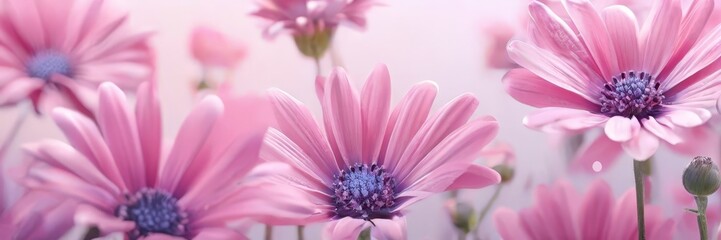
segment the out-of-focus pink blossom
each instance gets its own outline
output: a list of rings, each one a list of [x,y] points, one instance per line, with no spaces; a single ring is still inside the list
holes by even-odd
[[[193,56],[199,63],[205,67],[219,67],[227,69],[231,69],[237,65],[245,56],[247,51],[245,44],[231,39],[224,34],[212,28],[205,26],[200,26],[195,28],[191,34],[190,44],[190,48]]]
[[[113,0],[69,0],[65,1],[49,0],[4,0],[0,13],[0,70],[0,106],[12,105],[27,99],[31,100],[39,113],[57,106],[69,107],[90,116],[97,107],[95,90],[101,82],[110,81],[127,90],[134,90],[141,83],[150,79],[154,71],[154,57],[148,45],[149,32],[134,31],[127,21],[127,12],[120,9]]]
[[[637,227],[635,193],[633,189],[627,191],[618,199],[614,198],[613,193],[607,183],[601,180],[597,180],[591,184],[586,193],[582,195],[578,194],[568,182],[560,181],[553,185],[539,185],[534,192],[534,202],[532,206],[518,211],[506,208],[499,208],[493,215],[495,226],[502,238],[508,240],[525,239],[554,239],[629,240],[637,238]],[[672,239],[675,227],[673,220],[663,217],[663,210],[653,205],[646,205],[645,219],[648,239]]]
[[[270,194],[259,192],[266,188],[259,177],[271,173],[278,163],[260,164],[258,156],[266,127],[272,116],[265,97],[249,96],[240,101],[226,101],[227,107],[218,97],[209,96],[196,105],[182,125],[170,149],[162,148],[160,107],[153,81],[140,86],[135,110],[129,107],[124,94],[113,83],[103,83],[99,89],[97,123],[77,112],[62,108],[53,110],[53,119],[68,139],[68,143],[55,140],[48,140],[26,145],[25,150],[35,160],[24,180],[25,184],[34,189],[54,192],[82,202],[75,215],[75,222],[82,225],[97,226],[104,234],[118,232],[132,239],[149,236],[206,239],[244,239],[241,235],[224,227],[229,222],[253,215],[242,211],[257,209],[256,203]]]
[[[510,71],[503,79],[507,92],[520,102],[542,108],[524,118],[524,124],[531,128],[551,132],[581,132],[603,127],[604,133],[590,143],[578,161],[579,166],[589,166],[596,161],[606,164],[624,150],[636,160],[647,159],[657,151],[661,139],[672,145],[695,139],[684,139],[678,130],[702,125],[712,116],[710,111],[721,88],[720,68],[715,62],[721,55],[721,48],[716,48],[721,42],[721,26],[702,34],[714,4],[712,0],[696,0],[683,12],[679,1],[655,1],[646,21],[637,21],[635,13],[621,4],[599,10],[587,1],[566,1],[560,15],[541,2],[530,3],[532,42],[511,41],[508,46],[509,56],[522,67]],[[561,15],[569,16],[570,22],[562,20]]]
[[[310,110],[297,100],[279,90],[273,90],[271,94],[278,127],[269,129],[261,157],[268,160],[288,163],[294,167],[287,173],[279,174],[278,186],[288,197],[265,202],[277,210],[270,220],[282,220],[289,224],[304,224],[321,221],[331,221],[325,226],[324,236],[333,239],[355,239],[361,231],[370,227],[372,236],[379,239],[406,239],[405,211],[408,206],[433,194],[461,188],[479,188],[500,182],[500,175],[493,170],[473,163],[485,145],[491,141],[498,131],[498,123],[491,117],[471,118],[479,102],[470,94],[461,95],[446,105],[437,114],[429,114],[437,91],[436,83],[425,82],[415,85],[394,110],[390,105],[390,76],[386,67],[381,64],[371,73],[360,93],[352,86],[343,68],[334,70],[327,81],[318,77],[317,91],[323,110],[324,131],[313,118]]]
[[[262,0],[259,4],[258,9],[251,14],[269,21],[264,31],[264,36],[271,38],[276,36],[279,32],[289,32],[292,36],[303,35],[309,36],[321,31],[328,30],[333,31],[340,23],[347,23],[355,27],[364,28],[366,25],[365,13],[372,7],[378,4],[376,0]]]

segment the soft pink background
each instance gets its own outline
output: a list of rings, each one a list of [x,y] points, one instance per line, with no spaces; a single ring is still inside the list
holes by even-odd
[[[337,32],[334,46],[356,85],[360,85],[376,63],[386,63],[391,73],[394,100],[398,100],[414,83],[424,80],[432,80],[438,83],[440,91],[435,105],[436,109],[463,92],[471,92],[479,98],[481,103],[477,115],[494,115],[502,125],[498,139],[510,142],[516,148],[518,159],[517,179],[504,189],[497,204],[517,209],[529,205],[532,198],[531,191],[527,187],[542,183],[549,183],[564,176],[571,178],[580,191],[595,177],[601,177],[609,181],[617,195],[633,186],[630,158],[626,157],[597,176],[567,175],[562,153],[554,150],[552,137],[525,128],[521,123],[522,117],[532,109],[516,102],[504,93],[500,80],[505,71],[485,69],[483,58],[488,36],[481,32],[482,26],[516,18],[525,1],[487,0],[397,0],[388,2],[387,6],[373,9],[368,16],[368,28],[365,32],[343,27]],[[188,37],[192,28],[199,24],[210,25],[246,43],[250,49],[247,59],[240,65],[233,80],[238,92],[260,91],[272,87],[283,89],[305,103],[320,117],[313,82],[315,72],[313,62],[298,53],[290,37],[282,36],[272,42],[261,38],[261,21],[247,15],[255,5],[249,0],[129,0],[128,4],[135,24],[158,31],[153,41],[158,57],[158,76],[163,107],[164,132],[166,137],[172,137],[195,100],[191,93],[190,82],[201,74],[198,65],[192,60],[188,46]],[[443,213],[442,202],[447,196],[437,196],[412,206],[408,217],[409,239],[446,239],[451,230]],[[657,156],[657,186],[654,201],[665,206],[668,214],[676,214],[680,210],[670,207],[669,187],[679,185],[683,168],[690,158],[671,154],[663,148]],[[24,125],[16,142],[20,143],[49,137],[63,138],[48,118],[31,117]],[[5,134],[17,113],[27,106],[0,110],[0,134]],[[490,196],[492,188],[481,190],[463,192],[461,198],[474,201],[478,209]],[[295,239],[294,228],[280,227],[275,230],[275,239]],[[488,216],[480,231],[484,238],[498,239]],[[308,227],[307,239],[319,239],[321,224]],[[260,225],[249,232],[251,239],[262,239],[263,231]],[[328,73],[330,62],[324,62],[324,72]],[[17,158],[19,154],[16,147],[10,156]]]

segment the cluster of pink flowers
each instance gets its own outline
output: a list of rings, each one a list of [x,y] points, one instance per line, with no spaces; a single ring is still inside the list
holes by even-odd
[[[314,88],[322,112],[316,116],[307,105],[279,88],[245,95],[232,95],[230,83],[236,67],[246,58],[249,46],[210,27],[198,27],[191,33],[190,51],[204,72],[195,89],[215,88],[208,71],[219,67],[226,74],[217,92],[202,97],[184,118],[174,138],[165,140],[151,31],[136,28],[119,0],[0,0],[0,106],[19,108],[28,101],[38,116],[51,119],[65,138],[25,142],[17,149],[10,147],[13,134],[0,147],[0,164],[8,165],[10,151],[20,152],[22,162],[0,173],[0,239],[118,238],[123,239],[243,239],[254,224],[299,226],[299,238],[303,237],[302,226],[323,222],[323,239],[408,239],[407,219],[410,206],[434,195],[451,192],[445,208],[460,237],[476,236],[485,215],[491,216],[495,232],[503,239],[632,239],[636,238],[673,239],[678,223],[648,198],[652,172],[637,169],[651,159],[663,143],[683,153],[700,155],[707,139],[719,140],[712,124],[721,88],[721,32],[714,0],[704,0],[637,1],[546,0],[529,2],[526,16],[517,17],[527,33],[517,35],[515,27],[495,26],[487,63],[495,68],[512,68],[501,78],[506,92],[517,101],[538,108],[522,120],[527,127],[551,133],[590,133],[595,138],[575,152],[571,170],[590,169],[594,163],[609,166],[624,152],[634,159],[635,187],[616,198],[610,185],[602,180],[592,181],[580,195],[569,180],[533,186],[531,206],[516,210],[504,205],[492,210],[502,188],[514,187],[524,172],[516,171],[518,157],[508,142],[492,144],[501,127],[494,117],[476,115],[481,99],[467,92],[432,111],[441,84],[429,81],[414,84],[398,102],[392,105],[391,73],[383,63],[375,66],[360,89],[354,86],[344,68],[336,66],[325,76],[320,63],[337,29],[344,24],[365,28],[367,11],[382,4],[374,0],[262,0],[251,14],[265,21],[264,37],[273,37],[284,32],[293,37],[300,53],[316,59],[318,76],[305,78]],[[710,221],[712,232],[719,221],[715,200],[707,210],[708,196],[721,186],[718,168],[707,158],[696,158],[690,166],[692,177],[682,179],[686,191],[672,192],[677,205],[695,209],[677,219],[697,218]],[[496,191],[476,218],[474,207],[458,197],[458,192],[494,186]],[[678,230],[692,233],[695,223]]]

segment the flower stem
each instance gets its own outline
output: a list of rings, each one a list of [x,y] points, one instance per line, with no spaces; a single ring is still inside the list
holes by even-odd
[[[316,76],[318,76],[322,75],[321,63],[320,62],[320,57],[315,57],[312,59],[314,59],[316,70]]]
[[[641,165],[642,167],[643,162],[638,160],[634,160],[633,162],[634,164],[633,166],[635,183],[636,203],[637,207],[638,240],[645,240],[645,223],[644,216],[645,218],[644,207],[645,204],[644,199],[644,189],[643,174],[641,170]]]
[[[705,212],[707,207],[708,199],[706,196],[694,196],[698,208],[697,211],[697,219],[700,237],[701,240],[708,240],[707,220]]]
[[[273,226],[268,224],[266,224],[265,227],[265,240],[272,240],[273,238],[272,234]]]
[[[493,194],[480,213],[476,227],[476,229],[480,228],[480,226],[482,222],[499,196],[504,184],[499,184],[495,189]]]
[[[298,225],[297,228],[297,239],[300,240],[304,240],[304,226],[302,225]]]

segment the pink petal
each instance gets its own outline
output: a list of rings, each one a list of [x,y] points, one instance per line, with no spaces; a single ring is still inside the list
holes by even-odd
[[[270,95],[278,125],[278,129],[302,150],[313,162],[318,167],[325,173],[333,173],[338,171],[338,165],[328,142],[323,136],[318,125],[317,125],[310,112],[304,105],[284,92],[277,90],[271,90]]]
[[[608,184],[601,180],[596,180],[591,185],[588,193],[585,194],[581,203],[580,220],[581,239],[605,239],[611,224],[612,224],[612,215],[611,210],[615,201],[612,190]]]
[[[135,111],[136,118],[140,139],[140,143],[142,147],[142,153],[145,164],[145,171],[147,186],[154,186],[158,172],[160,159],[161,143],[162,129],[161,125],[160,106],[159,100],[157,96],[156,84],[154,80],[149,83],[144,83],[139,86],[137,92],[137,99]]]
[[[669,62],[676,63],[680,61],[683,57],[687,55],[689,50],[697,41],[703,30],[711,24],[707,23],[714,9],[714,0],[701,0],[699,1],[692,1],[691,6],[690,6],[681,22],[679,33],[679,37],[677,43],[677,47],[676,51]],[[665,69],[669,71],[673,69]]]
[[[675,49],[674,47],[678,36],[681,19],[681,6],[679,0],[670,0],[668,1],[655,1],[653,7],[649,15],[645,21],[642,31],[640,39],[642,46],[642,51],[641,58],[643,63],[642,67],[648,71],[652,76],[658,76],[659,74],[670,58]]]
[[[600,71],[603,78],[607,80],[610,79],[619,72],[616,53],[613,50],[613,45],[606,26],[604,22],[590,1],[567,1],[565,4],[569,14],[586,46],[593,57],[597,66]]]
[[[81,153],[61,141],[55,140],[46,140],[39,142],[25,145],[25,150],[36,160],[45,162],[55,167],[72,173],[88,183],[102,188],[113,195],[121,195],[120,189],[119,189]]]
[[[624,142],[630,140],[633,136],[637,135],[641,127],[639,121],[634,117],[631,119],[625,117],[619,116],[615,116],[608,119],[605,126],[604,131],[607,136],[612,140],[618,142]]]
[[[406,228],[407,230],[407,225],[405,217],[401,216],[395,216],[391,219],[374,219],[373,222],[375,225],[371,230],[372,237],[379,240],[388,240],[407,239]]]
[[[286,136],[277,130],[272,128],[267,130],[264,146],[261,151],[261,159],[272,162],[277,161],[286,163],[300,170],[308,181],[319,187],[324,186],[323,182],[332,182],[332,176],[338,171],[327,171],[319,168],[317,163],[318,161],[309,157],[302,149]]]
[[[705,109],[701,108],[694,108],[675,106],[667,106],[669,109],[669,111],[658,117],[657,120],[667,126],[671,126],[671,124],[689,128],[698,126],[704,123],[711,118],[711,112]]]
[[[100,94],[99,105],[100,107],[97,116],[98,125],[110,150],[127,185],[131,191],[136,191],[145,185],[145,168],[142,156],[140,142],[137,128],[133,113],[129,111],[126,98],[120,89],[111,83],[103,83],[99,89]]]
[[[116,186],[123,191],[128,191],[126,184],[110,151],[94,121],[77,112],[62,108],[55,108],[52,115],[55,122],[62,131],[69,142],[76,150],[80,152],[97,166],[107,178],[113,181]]]
[[[59,169],[38,166],[30,168],[25,179],[25,184],[31,188],[44,191],[50,191],[71,197],[85,203],[91,204],[100,208],[109,210],[115,208],[117,203],[116,196],[108,192],[104,189],[86,182],[79,178],[75,175]]]
[[[364,230],[368,224],[365,220],[350,218],[351,217],[346,217],[339,220],[332,222],[326,226],[326,230],[328,235],[324,236],[324,239],[357,239],[360,234],[360,232]]]
[[[702,70],[713,65],[721,56],[721,47],[718,46],[721,44],[721,27],[716,27],[710,32],[704,35],[688,52],[676,65],[666,78],[670,80],[662,82],[662,88],[669,89],[675,89],[670,92],[678,91],[675,87],[681,88],[687,87],[694,82],[684,83],[687,81],[692,81],[699,78],[691,76],[698,73]],[[708,70],[715,72],[719,70],[717,67]],[[717,82],[719,81],[713,78],[712,82]],[[702,84],[697,82],[696,84]]]
[[[451,185],[447,187],[445,191],[448,191],[462,189],[476,189],[485,187],[491,184],[498,183],[500,182],[500,175],[494,170],[490,168],[483,166],[471,164],[469,168],[461,175],[457,178],[454,181]]]
[[[605,134],[600,134],[594,141],[586,145],[577,152],[572,161],[573,163],[573,169],[578,169],[585,172],[594,172],[593,165],[595,162],[599,162],[603,168],[601,169],[606,169],[614,163],[615,163],[622,151],[621,144],[608,138]]]
[[[536,44],[542,48],[551,50],[553,52],[572,59],[576,59],[585,64],[594,64],[591,55],[572,28],[548,6],[540,2],[533,1],[529,5],[529,12],[532,18],[533,24],[529,26],[531,29],[532,38]],[[595,80],[601,85],[604,80],[595,72],[585,67],[580,66],[586,74],[593,77],[588,79]]]
[[[531,239],[524,231],[519,229],[520,222],[518,214],[512,210],[504,207],[499,207],[493,214],[493,220],[495,227],[502,239],[513,240],[527,239]]]
[[[10,23],[15,26],[15,30],[21,39],[28,44],[31,49],[41,49],[46,46],[46,35],[45,29],[42,23],[42,16],[40,15],[36,1],[6,1],[4,7],[4,11]]]
[[[197,198],[208,196],[221,192],[221,189],[230,188],[235,188],[234,184],[238,179],[242,179],[249,171],[259,163],[259,154],[263,141],[265,129],[260,128],[257,133],[239,137],[236,141],[227,148],[223,152],[212,165],[194,178],[183,196],[177,204],[182,207],[187,206],[186,203],[190,204],[201,205],[201,203],[193,202]]]
[[[186,171],[179,184],[178,191],[183,193],[192,186],[196,186],[200,178],[213,178],[215,173],[224,176],[215,180],[218,184],[228,178],[239,178],[249,171],[252,166],[257,163],[258,157],[257,149],[247,152],[256,144],[254,140],[249,141],[249,138],[256,138],[264,134],[268,126],[274,122],[273,111],[269,100],[266,95],[250,94],[236,96],[228,94],[221,97],[225,110],[222,115],[215,123],[211,132],[196,158],[189,166],[193,171]],[[224,165],[229,163],[223,161],[232,161],[235,167],[222,169]],[[200,162],[196,159],[206,159]],[[223,171],[213,173],[211,171]],[[254,116],[249,118],[246,116]]]
[[[388,127],[386,129],[384,141],[379,159],[379,163],[383,165],[386,169],[395,169],[399,162],[400,157],[405,151],[413,138],[426,120],[436,95],[437,91],[437,85],[432,82],[422,82],[415,85],[411,89],[396,107],[390,118]]]
[[[638,230],[635,197],[635,193],[634,189],[630,189],[623,194],[617,201],[613,211],[613,223],[608,230],[608,235],[609,239],[636,239]]]
[[[594,103],[598,101],[603,85],[588,81],[585,79],[594,79],[570,65],[567,61],[563,60],[548,50],[542,49],[530,44],[519,41],[511,41],[507,48],[509,56],[517,63],[543,79],[561,88],[581,96],[587,100]]]
[[[399,164],[396,169],[392,169],[394,176],[401,178],[407,176],[412,169],[437,145],[451,133],[467,123],[471,116],[475,111],[478,105],[478,101],[472,94],[464,94],[457,97],[443,107],[436,115],[425,122],[415,135],[402,155],[398,162],[404,164]]]
[[[609,118],[603,115],[593,113],[583,110],[570,109],[566,108],[547,107],[539,109],[525,117],[523,120],[523,124],[532,129],[538,129],[549,132],[573,132],[580,131],[595,127],[605,123]]]
[[[363,153],[362,160],[366,163],[375,162],[379,155],[389,115],[390,101],[390,78],[388,70],[385,65],[378,65],[368,78],[361,92],[361,109],[363,128]]]
[[[80,224],[90,226],[97,226],[101,232],[105,234],[115,232],[127,232],[135,228],[135,223],[131,221],[124,221],[116,217],[105,212],[100,211],[92,206],[84,205],[79,205],[77,208],[76,213],[74,217],[76,224]]]
[[[636,18],[633,12],[625,6],[616,5],[603,9],[603,15],[611,41],[613,44],[618,61],[619,68],[622,72],[631,69],[639,69],[640,65],[639,58],[639,45],[637,36],[638,30],[638,26]]]
[[[537,205],[540,216],[543,216],[544,225],[549,231],[553,239],[575,239],[576,238],[575,224],[570,206],[573,204],[572,199],[568,198],[569,192],[573,191],[573,187],[567,183],[563,182],[549,189],[537,188],[534,192],[534,198]]]
[[[642,120],[642,123],[645,129],[657,136],[659,138],[664,140],[673,145],[680,143],[682,140],[672,129],[657,122],[655,118],[651,116],[651,117]]]
[[[347,75],[343,69],[339,68],[332,72],[329,81],[326,85],[324,103],[323,105],[324,109],[323,114],[330,116],[330,131],[334,136],[340,153],[347,166],[361,162],[362,144],[362,125],[360,100],[355,90],[350,85]]]
[[[201,206],[190,206],[201,214],[196,215],[194,222],[195,227],[219,227],[224,226],[228,223],[240,219],[250,219],[267,224],[278,225],[304,225],[327,220],[330,209],[324,202],[320,203],[310,195],[294,186],[272,183],[266,183],[253,186],[247,186],[240,188],[233,192],[231,196],[220,200],[211,205]]]
[[[27,99],[32,92],[37,90],[41,90],[45,83],[42,80],[33,78],[20,78],[12,81],[6,84],[0,88],[0,106],[14,104],[22,100]]]
[[[400,185],[409,186],[407,190],[441,191],[445,189],[459,176],[464,172],[456,168],[468,167],[471,161],[479,156],[482,149],[497,135],[498,129],[498,124],[494,119],[490,118],[482,118],[468,123],[455,131],[442,141],[427,155],[418,164],[407,177],[399,181]],[[438,179],[429,177],[426,175],[433,175],[435,171],[444,171],[443,179],[448,181],[442,182]],[[500,177],[494,179],[490,179],[500,181]],[[434,184],[430,184],[435,181],[439,181]],[[426,187],[432,187],[427,190]],[[490,182],[493,184],[498,182]]]
[[[178,184],[192,162],[197,160],[196,157],[201,148],[210,134],[214,125],[225,109],[220,99],[214,96],[209,96],[204,99],[194,107],[190,114],[186,118],[180,128],[180,132],[177,134],[175,142],[166,159],[160,163],[160,172],[158,182],[158,187],[174,192]],[[205,161],[204,159],[199,161]]]
[[[630,140],[626,142],[622,143],[623,148],[626,152],[628,154],[636,160],[646,160],[653,156],[658,148],[659,144],[659,139],[655,136],[643,128],[639,133]]]
[[[509,71],[503,78],[503,82],[506,92],[515,99],[525,104],[536,107],[559,107],[592,110],[600,109],[598,105],[571,91],[566,90],[553,84],[523,68],[517,68]]]

